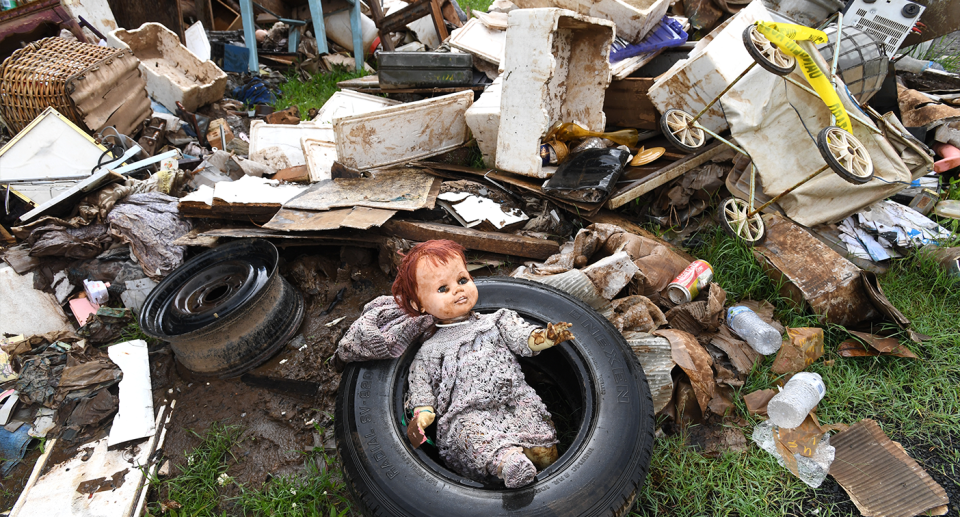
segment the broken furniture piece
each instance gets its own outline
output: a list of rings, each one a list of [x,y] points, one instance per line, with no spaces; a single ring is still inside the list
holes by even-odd
[[[541,139],[556,122],[574,122],[588,130],[604,131],[605,119],[602,109],[605,91],[611,80],[609,53],[616,28],[611,21],[583,16],[564,9],[520,9],[509,12],[500,111],[511,115],[500,119],[496,158],[497,168],[521,175],[542,178],[549,177],[554,170],[544,168],[540,153]]]
[[[130,50],[101,47],[57,37],[51,37],[30,43],[25,47],[17,50],[0,65],[0,115],[13,132],[20,132],[48,107],[52,107],[80,127],[95,133],[108,126],[114,126],[120,134],[133,134],[151,114],[150,101],[145,88],[146,82],[138,69],[139,61]]]
[[[177,101],[182,104],[184,110],[192,112],[205,105],[223,98],[228,76],[211,61],[203,61],[181,44],[176,34],[159,23],[146,23],[134,30],[118,29],[107,34],[107,41],[112,47],[130,50],[140,61],[139,69],[146,80],[146,89],[150,96],[173,113],[177,113]]]
[[[429,16],[436,31],[439,41],[445,41],[449,36],[441,9],[442,0],[413,0],[408,2],[407,6],[395,12],[385,15],[379,0],[373,0],[369,6],[373,20],[379,31],[381,43],[385,51],[390,52],[395,50],[394,41],[389,37],[389,33],[404,31],[407,25],[425,16]]]

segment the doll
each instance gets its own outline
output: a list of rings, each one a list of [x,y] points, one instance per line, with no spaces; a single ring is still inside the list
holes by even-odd
[[[532,482],[538,469],[543,470],[557,459],[556,434],[549,412],[539,396],[525,381],[516,355],[532,356],[563,341],[573,339],[568,323],[548,324],[546,329],[527,324],[514,310],[501,309],[491,314],[476,314],[472,310],[478,299],[477,288],[466,269],[463,248],[452,241],[434,240],[417,245],[404,257],[393,285],[394,300],[414,320],[430,314],[434,319],[436,331],[421,347],[410,366],[405,407],[414,412],[408,435],[415,448],[424,440],[423,430],[436,421],[439,453],[449,467],[463,476],[479,481],[500,477],[508,488],[524,486]]]

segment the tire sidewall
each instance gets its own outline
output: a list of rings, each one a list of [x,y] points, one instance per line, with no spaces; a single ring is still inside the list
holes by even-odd
[[[620,515],[629,509],[648,470],[654,424],[650,393],[643,373],[619,332],[593,310],[568,295],[544,285],[521,279],[477,279],[480,298],[476,310],[487,313],[502,307],[513,309],[531,321],[572,322],[576,340],[542,353],[571,353],[582,359],[582,365],[588,371],[594,399],[593,407],[586,410],[588,426],[554,466],[543,472],[532,485],[518,489],[478,488],[474,482],[460,478],[459,482],[440,475],[421,460],[424,454],[411,448],[395,415],[395,387],[406,374],[399,367],[406,355],[417,353],[414,345],[400,359],[350,364],[342,376],[337,402],[335,426],[338,449],[347,483],[356,501],[367,515],[470,516],[504,515]]]

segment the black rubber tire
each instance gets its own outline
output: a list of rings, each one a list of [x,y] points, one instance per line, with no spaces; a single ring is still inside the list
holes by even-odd
[[[870,182],[875,174],[872,168],[869,176],[859,176],[850,172],[847,168],[838,161],[829,148],[827,140],[827,135],[831,129],[841,129],[834,126],[829,126],[820,131],[817,138],[817,146],[821,155],[828,165],[839,177],[852,184],[857,185],[861,185]]]
[[[179,364],[197,378],[215,377],[226,378],[238,376],[268,360],[290,339],[299,327],[304,315],[304,303],[301,294],[279,274],[277,248],[267,240],[251,239],[231,242],[205,252],[189,260],[164,279],[148,296],[140,313],[139,324],[146,334],[170,343]],[[206,302],[202,301],[210,290],[226,284],[228,278],[234,280],[230,287],[220,287],[222,294]],[[177,303],[173,300],[188,299],[200,300],[196,303]],[[191,306],[191,311],[179,312],[174,306]]]
[[[769,61],[754,45],[751,38],[751,31],[755,26],[751,25],[746,27],[742,34],[743,43],[751,57],[764,69],[776,75],[785,76],[793,72],[797,65],[797,61],[795,57],[792,66],[788,67],[781,67]]]
[[[584,406],[574,417],[578,431],[571,444],[554,465],[542,471],[531,485],[516,489],[484,485],[457,475],[432,459],[426,446],[414,450],[407,441],[401,422],[403,415],[402,399],[409,364],[419,347],[413,345],[397,360],[349,364],[343,373],[336,403],[335,435],[346,484],[360,510],[368,516],[432,516],[551,515],[620,516],[630,511],[646,476],[652,452],[654,424],[651,395],[643,372],[622,336],[601,315],[563,292],[541,284],[515,278],[476,279],[480,296],[475,311],[486,312],[508,307],[535,324],[568,320],[577,339],[547,350],[531,360],[547,364],[558,361],[575,372],[561,379],[564,388],[578,391]]]
[[[707,136],[704,132],[704,141],[700,146],[696,147],[690,146],[683,143],[673,134],[668,122],[668,115],[672,112],[681,112],[684,110],[670,109],[664,113],[659,122],[662,134],[672,146],[686,153],[694,153],[703,147],[707,141]],[[694,116],[690,115],[691,119]]]
[[[726,204],[730,199],[738,199],[732,196],[721,201],[718,205],[717,214],[721,227],[728,235],[749,246],[754,246],[762,244],[766,240],[767,234],[761,215],[760,222],[762,230],[760,237],[754,240],[749,240],[738,234],[728,221],[723,212]]]

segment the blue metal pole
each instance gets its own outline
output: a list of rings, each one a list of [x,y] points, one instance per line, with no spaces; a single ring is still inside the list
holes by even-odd
[[[351,15],[351,29],[353,37],[356,72],[361,72],[364,68],[364,56],[365,50],[363,47],[363,42],[361,28],[361,13],[359,0],[352,0],[353,4]],[[380,0],[371,0],[375,2]]]
[[[239,0],[244,34],[245,43],[249,51],[249,58],[248,71],[252,73],[259,74],[259,69],[257,51],[255,18],[252,4],[252,0]]]
[[[322,8],[320,0],[309,0],[309,6],[314,28],[315,37],[319,54],[325,54],[329,52],[325,31],[325,27]]]

